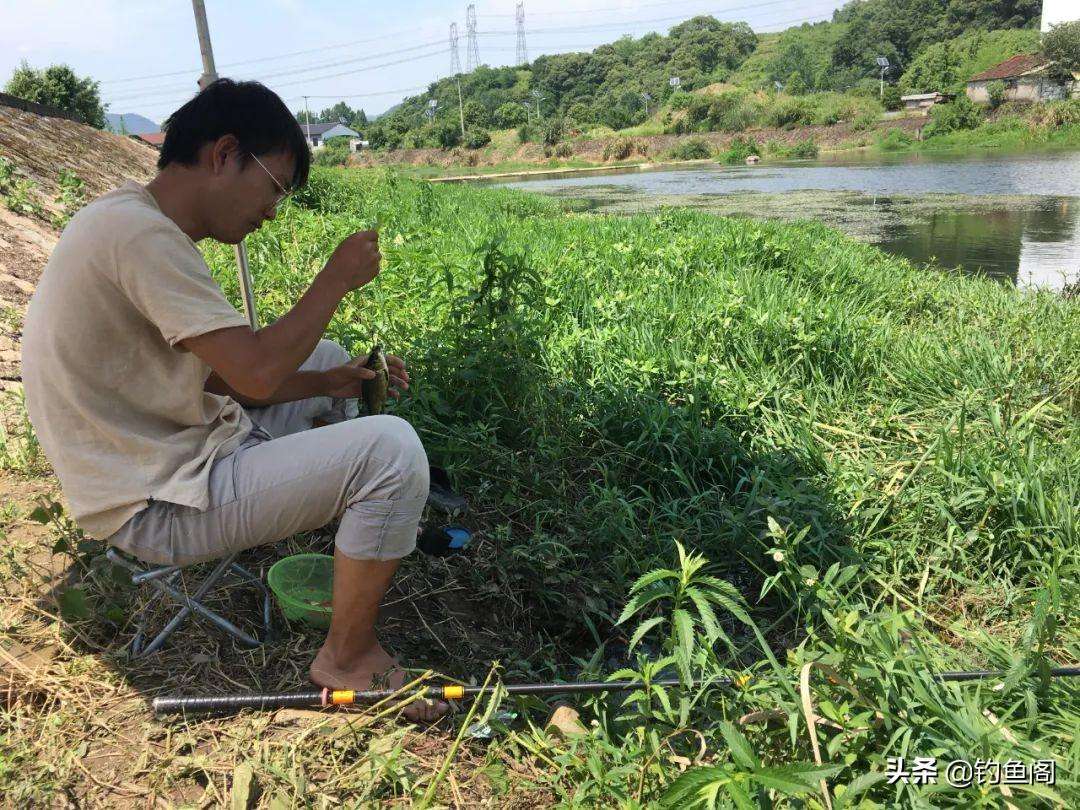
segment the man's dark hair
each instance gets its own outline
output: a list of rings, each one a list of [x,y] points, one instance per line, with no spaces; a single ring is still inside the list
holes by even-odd
[[[239,142],[242,162],[247,162],[249,152],[257,156],[282,151],[290,152],[296,160],[291,186],[295,190],[306,183],[310,167],[311,155],[299,123],[277,94],[256,81],[238,82],[223,78],[213,82],[172,114],[163,125],[165,136],[157,165],[160,170],[174,162],[184,165],[195,165],[200,147],[227,134],[233,134]]]

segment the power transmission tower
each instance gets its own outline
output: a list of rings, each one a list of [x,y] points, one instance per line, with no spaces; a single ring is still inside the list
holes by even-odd
[[[525,25],[525,17],[524,2],[519,2],[516,7],[517,40],[516,61],[516,65],[523,65],[529,62],[528,57],[526,44]]]
[[[459,52],[459,43],[458,28],[456,23],[451,23],[449,37],[451,56],[451,75],[457,75],[461,73],[461,66]]]
[[[467,70],[470,72],[480,65],[477,41],[477,29],[475,5],[470,3],[467,8],[466,22],[468,42],[467,49]]]

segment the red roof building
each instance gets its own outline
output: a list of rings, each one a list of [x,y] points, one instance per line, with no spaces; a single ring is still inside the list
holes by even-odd
[[[1034,72],[1038,72],[1049,66],[1050,61],[1036,54],[1022,54],[1013,57],[973,76],[969,80],[970,82],[1002,80],[1020,77]]]
[[[1069,92],[1065,86],[1051,78],[1048,69],[1053,62],[1037,54],[1021,54],[1004,61],[971,77],[966,84],[966,94],[971,101],[985,104],[991,102],[991,90],[1000,85],[1003,89],[1005,101],[1016,101],[1041,102],[1065,98]]]
[[[154,133],[145,133],[132,136],[143,141],[156,148],[161,150],[165,135],[163,132],[158,132]]]

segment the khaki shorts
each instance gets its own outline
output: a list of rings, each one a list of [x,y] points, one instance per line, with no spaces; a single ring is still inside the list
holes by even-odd
[[[206,511],[165,501],[154,501],[105,541],[149,563],[181,565],[218,558],[246,548],[278,541],[300,532],[318,529],[341,517],[335,544],[345,555],[357,559],[387,560],[401,558],[415,549],[417,528],[428,495],[429,469],[425,451],[412,425],[397,417],[386,414],[355,419],[357,401],[319,397],[246,410],[256,425],[235,452],[214,462],[210,476],[210,505]],[[301,370],[323,370],[350,360],[348,353],[334,342],[323,339]],[[314,418],[331,424],[313,429]]]

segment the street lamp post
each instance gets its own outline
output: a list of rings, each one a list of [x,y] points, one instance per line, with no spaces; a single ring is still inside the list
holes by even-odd
[[[538,123],[541,118],[540,101],[545,97],[539,89],[534,89],[531,94],[536,102],[536,111]]]
[[[887,58],[883,57],[877,57],[876,60],[877,64],[881,70],[880,77],[880,88],[879,97],[883,99],[884,76],[889,68],[889,62]]]

